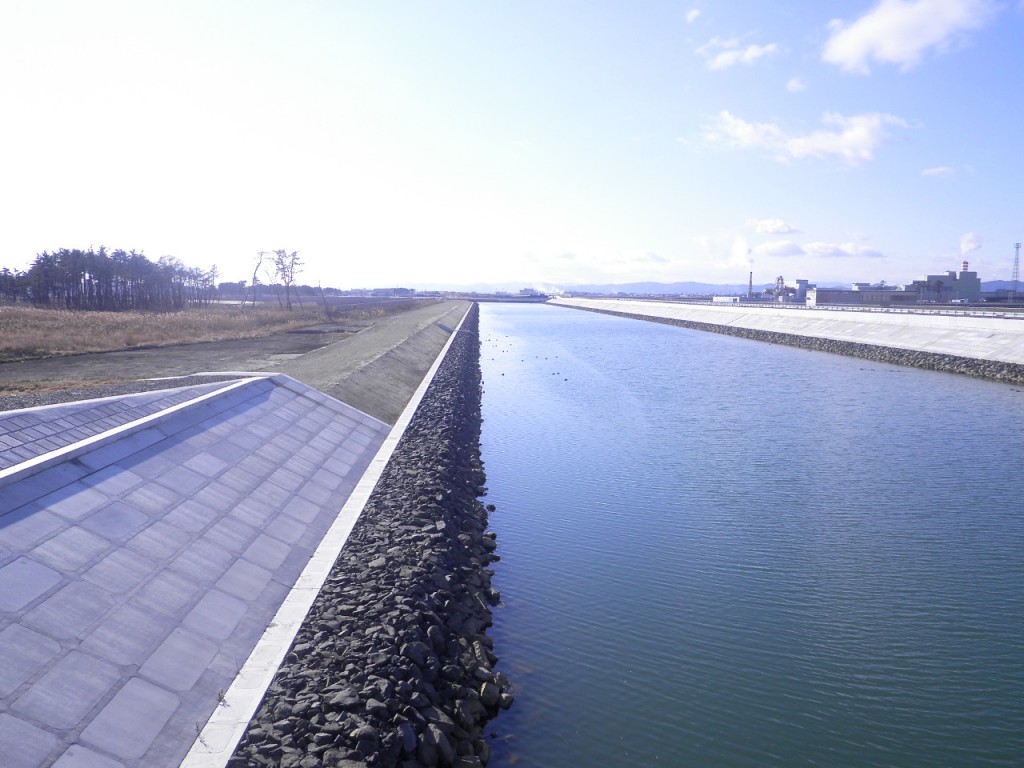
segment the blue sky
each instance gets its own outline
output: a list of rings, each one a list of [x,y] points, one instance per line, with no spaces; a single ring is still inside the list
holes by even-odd
[[[259,250],[298,250],[306,265],[299,280],[341,287],[497,283],[550,287],[575,283],[692,280],[734,283],[803,278],[819,282],[904,281],[970,264],[984,280],[1010,278],[1015,242],[1024,238],[1024,5],[1018,0],[914,0],[786,2],[469,2],[161,0],[6,0],[0,7],[0,265],[24,268],[38,251],[105,244],[219,268],[222,279],[247,279]]]

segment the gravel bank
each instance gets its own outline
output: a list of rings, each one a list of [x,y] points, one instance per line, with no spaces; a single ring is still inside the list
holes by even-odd
[[[493,668],[497,660],[485,632],[499,596],[491,587],[488,564],[496,559],[494,535],[486,532],[487,510],[480,501],[485,479],[479,453],[481,380],[479,364],[478,311],[474,306],[449,351],[327,581],[305,621],[229,765],[316,768],[320,766],[455,766],[469,768],[486,764],[490,751],[482,727],[501,707],[511,705],[507,679]]]
[[[1024,365],[933,353],[914,350],[835,340],[668,318],[581,307],[571,307],[577,309],[671,325],[691,329],[735,336],[777,344],[783,344],[810,350],[828,352],[899,365],[959,374],[1016,384],[1024,384]]]

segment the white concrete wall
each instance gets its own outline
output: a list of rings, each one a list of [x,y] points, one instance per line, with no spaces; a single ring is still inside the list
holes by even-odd
[[[979,359],[1024,364],[1024,319],[994,313],[973,315],[867,311],[843,311],[798,307],[772,307],[741,305],[707,305],[625,299],[595,299],[563,298],[550,301],[555,304],[667,318],[899,348]]]

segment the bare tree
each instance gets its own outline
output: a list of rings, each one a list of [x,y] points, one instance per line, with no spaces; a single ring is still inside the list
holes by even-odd
[[[286,309],[290,311],[292,307],[290,293],[296,276],[301,268],[302,264],[297,252],[288,253],[284,250],[275,250],[272,255],[272,263],[276,278],[285,287]]]

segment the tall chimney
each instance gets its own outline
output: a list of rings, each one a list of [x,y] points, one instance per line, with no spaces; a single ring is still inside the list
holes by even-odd
[[[968,270],[968,261],[964,260],[962,263],[962,270],[960,271],[967,272]]]
[[[748,298],[752,298],[753,294],[752,287],[752,271],[750,271],[749,275],[748,294]]]

